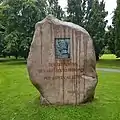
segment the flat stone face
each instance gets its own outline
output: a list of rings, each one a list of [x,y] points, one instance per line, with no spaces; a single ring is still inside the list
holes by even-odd
[[[35,31],[33,40],[31,46],[29,56],[27,62],[28,71],[31,81],[33,84],[39,91],[41,95],[41,104],[57,104],[61,105],[68,104],[73,104],[77,105],[78,104],[87,102],[93,99],[94,97],[95,90],[97,83],[96,64],[95,53],[92,40],[88,32],[81,27],[72,23],[64,22],[57,19],[52,16],[48,16],[42,21],[37,23]]]

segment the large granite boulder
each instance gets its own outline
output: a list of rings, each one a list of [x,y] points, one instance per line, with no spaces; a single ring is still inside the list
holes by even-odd
[[[71,104],[78,105],[78,104],[87,102],[93,100],[96,86],[98,81],[97,79],[96,68],[96,60],[95,53],[93,45],[93,42],[90,36],[86,30],[79,26],[72,23],[66,22],[61,21],[55,18],[51,15],[50,15],[40,22],[36,23],[35,31],[33,39],[30,50],[29,56],[27,61],[27,65],[29,74],[31,81],[36,88],[37,88],[41,95],[40,94],[41,100],[41,104],[59,104],[57,105]]]

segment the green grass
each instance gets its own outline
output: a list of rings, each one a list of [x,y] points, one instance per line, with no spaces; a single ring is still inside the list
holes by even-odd
[[[120,73],[118,73],[98,72],[99,80],[99,82],[96,91],[95,100],[91,103],[85,105],[77,106],[44,106],[40,105],[39,99],[39,95],[38,91],[34,88],[29,79],[25,64],[26,63],[22,60],[12,61],[14,60],[3,60],[1,61],[0,62],[0,120],[120,120]]]
[[[102,56],[101,57],[100,59],[97,63],[97,67],[102,68],[109,68],[120,69],[120,57],[118,60],[118,57],[117,59],[115,55],[111,54],[106,54]]]

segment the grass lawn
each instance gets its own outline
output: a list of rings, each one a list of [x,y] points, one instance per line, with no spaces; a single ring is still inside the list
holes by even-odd
[[[109,68],[120,69],[120,57],[118,60],[115,55],[111,54],[106,54],[102,56],[101,57],[100,59],[97,63],[97,67],[102,68]]]
[[[29,79],[26,68],[25,64],[23,60],[13,61],[6,61],[1,60],[0,63],[0,120],[120,120],[120,73],[118,73],[98,72],[99,78],[99,82],[97,87],[96,92],[95,100],[91,103],[85,105],[77,106],[41,106],[39,103],[39,95],[38,91],[34,88]],[[103,66],[103,67],[110,66],[110,64],[108,65],[101,65],[105,62],[101,62],[97,65],[99,66]],[[107,59],[106,62],[107,64]]]

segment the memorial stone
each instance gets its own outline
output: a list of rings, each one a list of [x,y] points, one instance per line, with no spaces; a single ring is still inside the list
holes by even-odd
[[[64,22],[59,20],[51,15],[48,15],[45,19],[40,22],[36,23],[35,31],[32,43],[30,49],[29,56],[27,62],[28,71],[31,81],[40,93],[41,100],[41,104],[48,104],[61,105],[70,104],[79,105],[79,104],[88,102],[93,100],[95,92],[95,90],[98,80],[97,81],[96,66],[96,60],[95,53],[93,45],[93,42],[90,36],[87,31],[83,28],[75,24],[68,22]]]

